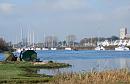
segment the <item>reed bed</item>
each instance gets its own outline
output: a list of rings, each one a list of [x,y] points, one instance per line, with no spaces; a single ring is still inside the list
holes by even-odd
[[[127,69],[124,69],[120,70],[115,70],[109,71],[99,72],[83,73],[72,73],[66,74],[68,73],[61,74],[54,76],[54,80],[49,83],[50,84],[130,84],[130,75]]]

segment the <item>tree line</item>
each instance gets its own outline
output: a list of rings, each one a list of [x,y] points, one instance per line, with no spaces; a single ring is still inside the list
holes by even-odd
[[[0,52],[12,50],[12,46],[8,46],[10,45],[2,38],[0,38]]]

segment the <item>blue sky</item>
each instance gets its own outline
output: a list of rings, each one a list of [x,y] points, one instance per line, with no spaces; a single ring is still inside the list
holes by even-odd
[[[129,34],[130,32],[130,23],[129,25],[130,19],[130,0],[0,0],[0,36],[5,37],[6,40],[15,42],[17,37],[18,40],[20,40],[20,31],[22,27],[24,32],[22,37],[26,37],[28,31],[33,32],[34,30],[35,36],[35,40],[40,41],[44,40],[43,39],[43,35],[48,36],[52,35],[58,37],[60,41],[61,40],[65,39],[66,35],[73,34],[77,36],[77,40],[86,37],[91,37],[98,36],[109,37],[113,35],[119,36],[119,29],[123,27],[127,27],[128,29]]]

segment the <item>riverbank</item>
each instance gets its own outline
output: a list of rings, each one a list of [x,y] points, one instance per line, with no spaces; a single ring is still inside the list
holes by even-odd
[[[27,62],[0,62],[0,84],[18,84],[24,83],[25,84],[38,84],[42,83],[51,84],[127,84],[125,83],[129,84],[130,82],[130,74],[127,69],[118,70],[108,71],[99,72],[81,73],[63,73],[53,76],[42,74],[37,74],[37,69],[39,68],[59,68],[59,66],[61,66],[66,65],[63,67],[69,66],[67,63],[67,65],[63,63],[46,63],[44,67],[44,63],[43,65],[34,65],[33,63]],[[55,66],[52,67],[51,64]]]
[[[37,74],[37,70],[41,68],[47,68],[45,69],[56,68],[61,68],[70,66],[69,64],[61,63],[55,63],[51,62],[44,64],[42,64],[38,65],[40,64],[34,65],[33,63],[29,62],[0,62],[0,84],[3,83],[17,84],[18,83],[37,83],[50,82],[48,81],[52,80],[52,76],[46,75],[44,74],[40,75],[42,74]]]

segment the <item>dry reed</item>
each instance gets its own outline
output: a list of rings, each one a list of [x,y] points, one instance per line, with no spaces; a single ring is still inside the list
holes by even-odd
[[[61,74],[54,76],[54,80],[49,83],[52,84],[130,84],[130,74],[129,74],[127,69],[123,69],[121,70],[117,70],[109,71],[99,72],[83,73],[72,73],[66,74],[68,73]]]

